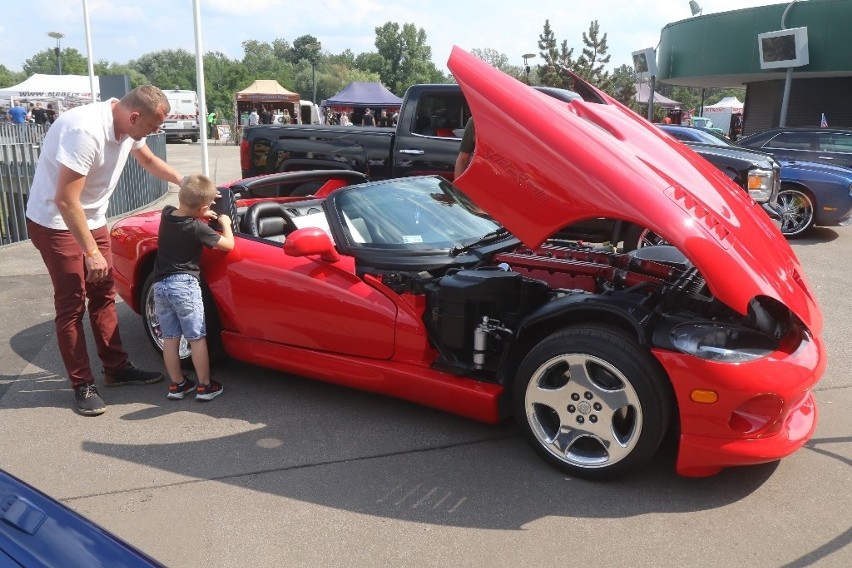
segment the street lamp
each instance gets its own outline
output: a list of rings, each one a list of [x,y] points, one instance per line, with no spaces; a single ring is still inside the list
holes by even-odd
[[[529,53],[522,55],[524,61],[524,65],[527,82],[528,84],[529,82],[530,67],[528,63],[528,60],[536,57],[536,54],[532,53]]]
[[[61,40],[64,36],[64,34],[60,32],[48,32],[48,36],[56,39],[57,44],[54,50],[55,55],[57,60],[58,74],[60,75],[62,74],[60,48],[61,44]]]
[[[312,103],[316,104],[316,54],[321,48],[321,42],[317,42],[313,43],[305,44],[304,48],[313,51],[314,53],[310,59],[312,67],[312,88],[313,90]]]

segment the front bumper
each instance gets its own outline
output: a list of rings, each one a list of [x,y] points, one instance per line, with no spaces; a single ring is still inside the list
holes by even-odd
[[[729,364],[701,360],[683,353],[655,350],[654,354],[663,366],[671,380],[677,398],[680,422],[680,439],[676,467],[680,475],[695,477],[714,475],[724,467],[759,464],[777,460],[794,453],[812,437],[817,424],[817,409],[811,390],[826,368],[826,354],[824,344],[819,337],[806,336],[793,352],[779,351],[768,357],[747,363]],[[745,433],[741,427],[744,407],[759,399],[778,400],[778,406],[770,419],[756,420],[754,428]],[[693,400],[695,391],[716,393],[719,397],[712,403]]]

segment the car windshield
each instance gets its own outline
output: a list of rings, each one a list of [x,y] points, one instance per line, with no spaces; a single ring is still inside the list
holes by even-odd
[[[480,210],[456,187],[440,177],[420,177],[416,178],[401,178],[373,185],[357,186],[335,192],[332,199],[334,209],[344,228],[350,246],[375,248],[410,249],[449,249],[469,244],[502,227]]]

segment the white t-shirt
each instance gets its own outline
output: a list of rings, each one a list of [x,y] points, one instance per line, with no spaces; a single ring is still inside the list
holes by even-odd
[[[32,221],[48,228],[68,230],[55,202],[60,164],[86,177],[80,199],[90,230],[106,225],[106,213],[110,197],[118,182],[131,150],[142,148],[145,144],[145,138],[137,142],[127,135],[123,135],[121,140],[116,139],[111,105],[116,99],[77,107],[60,114],[45,136],[33,180],[27,207],[26,216]]]

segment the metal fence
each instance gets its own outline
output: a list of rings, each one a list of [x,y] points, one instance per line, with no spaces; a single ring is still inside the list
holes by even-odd
[[[18,124],[7,122],[0,122],[0,145],[24,143],[29,144],[40,144],[46,132],[46,127],[32,123]]]
[[[41,143],[4,143],[5,138],[0,138],[0,246],[28,239],[25,215],[26,206],[33,177],[41,150]],[[148,205],[166,193],[168,189],[168,183],[154,177],[146,171],[131,157],[128,161],[110,201],[107,213],[109,217],[123,214]],[[164,160],[166,159],[166,147],[165,134],[161,133],[147,137],[147,144],[153,153]],[[5,136],[7,132],[0,126],[0,137]],[[31,126],[33,131],[41,128],[34,125],[24,125],[25,128]],[[3,125],[17,128],[19,125]]]

